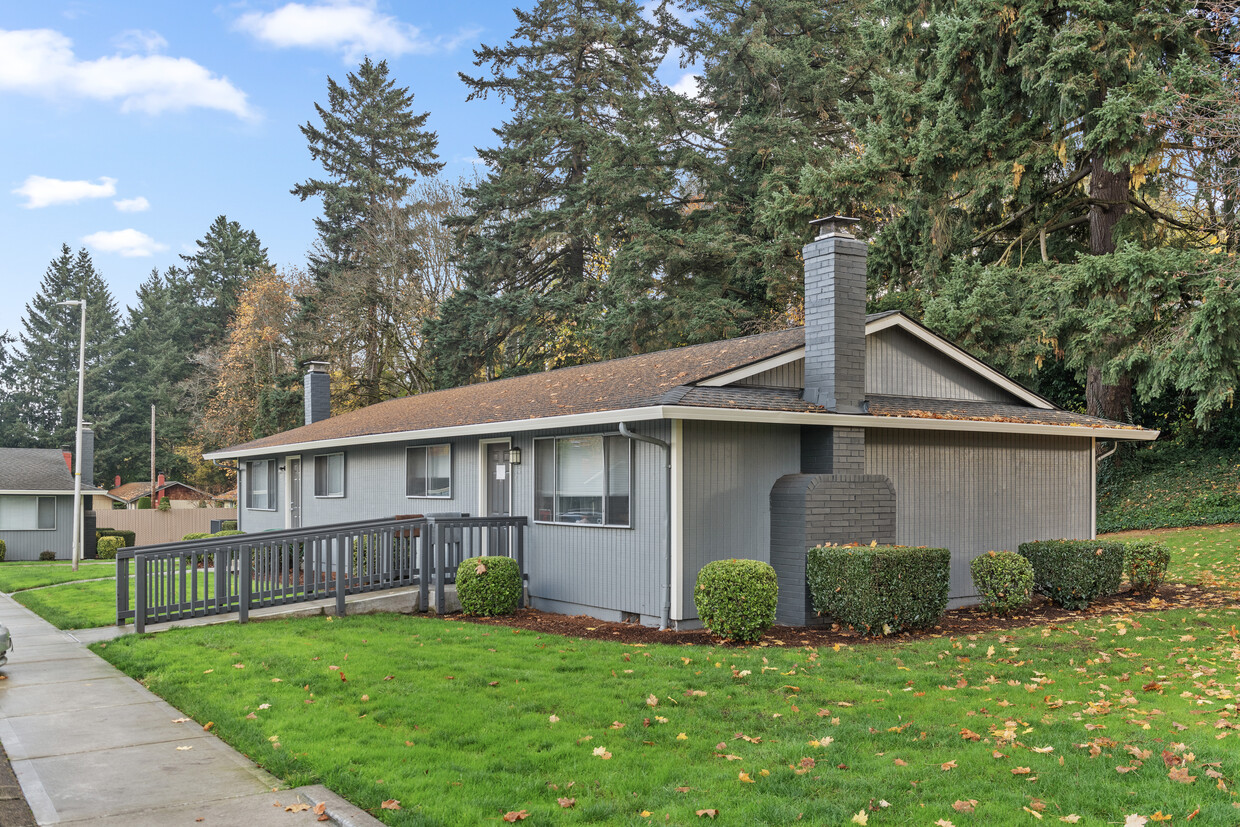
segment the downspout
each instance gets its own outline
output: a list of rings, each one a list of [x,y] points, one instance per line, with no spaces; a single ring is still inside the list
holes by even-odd
[[[1100,461],[1109,457],[1116,453],[1120,444],[1117,439],[1112,449],[1100,455],[1096,456],[1095,462],[1100,462]]]
[[[669,443],[656,438],[631,432],[622,421],[619,425],[619,432],[622,436],[661,447],[664,451],[666,459],[665,500],[665,524],[666,528],[663,600],[660,630],[668,630],[670,623],[672,557],[672,516],[671,511],[672,495],[672,452]]]

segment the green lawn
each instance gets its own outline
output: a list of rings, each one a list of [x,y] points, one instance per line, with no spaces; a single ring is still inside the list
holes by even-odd
[[[1195,528],[1179,528],[1119,533],[1107,536],[1118,539],[1152,538],[1168,545],[1172,552],[1172,562],[1169,571],[1170,579],[1240,592],[1240,525],[1226,525]]]
[[[116,621],[116,587],[114,574],[102,579],[79,583],[69,583],[50,588],[22,591],[12,595],[15,600],[38,614],[46,620],[61,629],[81,629],[113,625]],[[200,572],[200,594],[211,586],[213,574]],[[130,607],[134,605],[135,581],[131,574],[130,581]]]
[[[697,810],[717,809],[719,824],[844,824],[864,810],[870,824],[1034,824],[1026,808],[1044,808],[1047,822],[1077,813],[1084,823],[1122,822],[1127,814],[1171,814],[1178,824],[1196,810],[1202,825],[1240,822],[1231,789],[1240,779],[1240,718],[1236,717],[1240,647],[1234,633],[1240,610],[1213,610],[1102,617],[1069,625],[971,637],[871,644],[831,649],[644,647],[562,638],[443,620],[389,615],[293,620],[190,629],[114,641],[95,650],[290,784],[322,783],[392,824],[495,823],[504,812],[528,810],[533,822],[698,823]],[[977,800],[973,816],[955,811],[953,803]],[[401,810],[381,810],[381,802],[395,799]]]
[[[78,571],[74,572],[70,563],[8,563],[0,564],[0,592],[9,593],[79,580],[91,580],[115,577],[115,565],[113,561],[82,562]]]

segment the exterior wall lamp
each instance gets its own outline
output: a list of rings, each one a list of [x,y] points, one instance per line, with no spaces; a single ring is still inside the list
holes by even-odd
[[[513,447],[507,451],[507,460],[510,465],[519,465],[521,462],[521,448]]]

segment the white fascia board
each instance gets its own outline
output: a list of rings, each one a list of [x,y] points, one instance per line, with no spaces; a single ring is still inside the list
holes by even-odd
[[[494,435],[499,436],[513,433],[557,428],[586,427],[627,422],[656,420],[664,418],[660,405],[648,407],[556,416],[540,418],[502,421],[469,425],[405,431],[281,444],[241,451],[220,451],[204,454],[206,460],[242,458],[291,453],[303,450],[318,450],[398,442],[422,441],[452,437]]]
[[[73,496],[76,492],[71,489],[67,490],[0,490],[0,495],[50,496]],[[101,495],[101,492],[84,489],[81,493],[85,496],[92,496]]]
[[[781,366],[804,359],[806,347],[802,346],[778,355],[745,366],[696,383],[699,387],[722,387]]]
[[[919,339],[955,361],[1037,408],[1052,410],[1056,407],[1045,399],[1024,388],[1007,377],[986,365],[957,346],[899,314],[895,314],[866,324],[866,334],[876,333],[891,327],[898,327]]]
[[[1138,429],[1100,428],[1079,426],[969,420],[802,412],[784,412],[696,407],[666,406],[662,409],[667,418],[677,419],[852,427],[956,431],[1043,435],[1147,441],[1156,439],[1160,433],[1156,430]]]

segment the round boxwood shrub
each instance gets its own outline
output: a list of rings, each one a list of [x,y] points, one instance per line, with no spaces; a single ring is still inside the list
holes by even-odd
[[[152,508],[151,496],[141,496],[137,502],[137,509],[142,510],[148,510]]]
[[[0,562],[4,562],[6,554],[6,545],[4,541],[0,539]]]
[[[211,536],[211,534],[207,532],[192,532],[183,536],[182,541],[187,541],[205,539]]]
[[[761,561],[732,559],[710,562],[699,571],[694,592],[694,602],[700,620],[711,633],[730,641],[747,643],[757,641],[774,624],[778,595],[777,577],[774,568]]]
[[[54,561],[56,558],[56,552],[49,550],[45,550],[39,553],[39,561]]]
[[[98,539],[97,544],[97,559],[115,559],[118,550],[125,547],[123,538],[116,536],[106,536]]]
[[[469,615],[490,616],[509,614],[517,610],[522,590],[521,574],[516,561],[507,557],[482,556],[465,559],[458,568],[456,576],[457,595],[464,613]]]
[[[1165,578],[1171,555],[1169,547],[1153,541],[1143,540],[1127,543],[1125,551],[1125,567],[1132,590],[1137,594],[1151,595],[1156,593]]]
[[[1012,551],[990,551],[973,559],[970,566],[974,584],[981,598],[981,607],[988,612],[1003,614],[1031,604],[1033,584],[1033,568],[1028,559]]]

